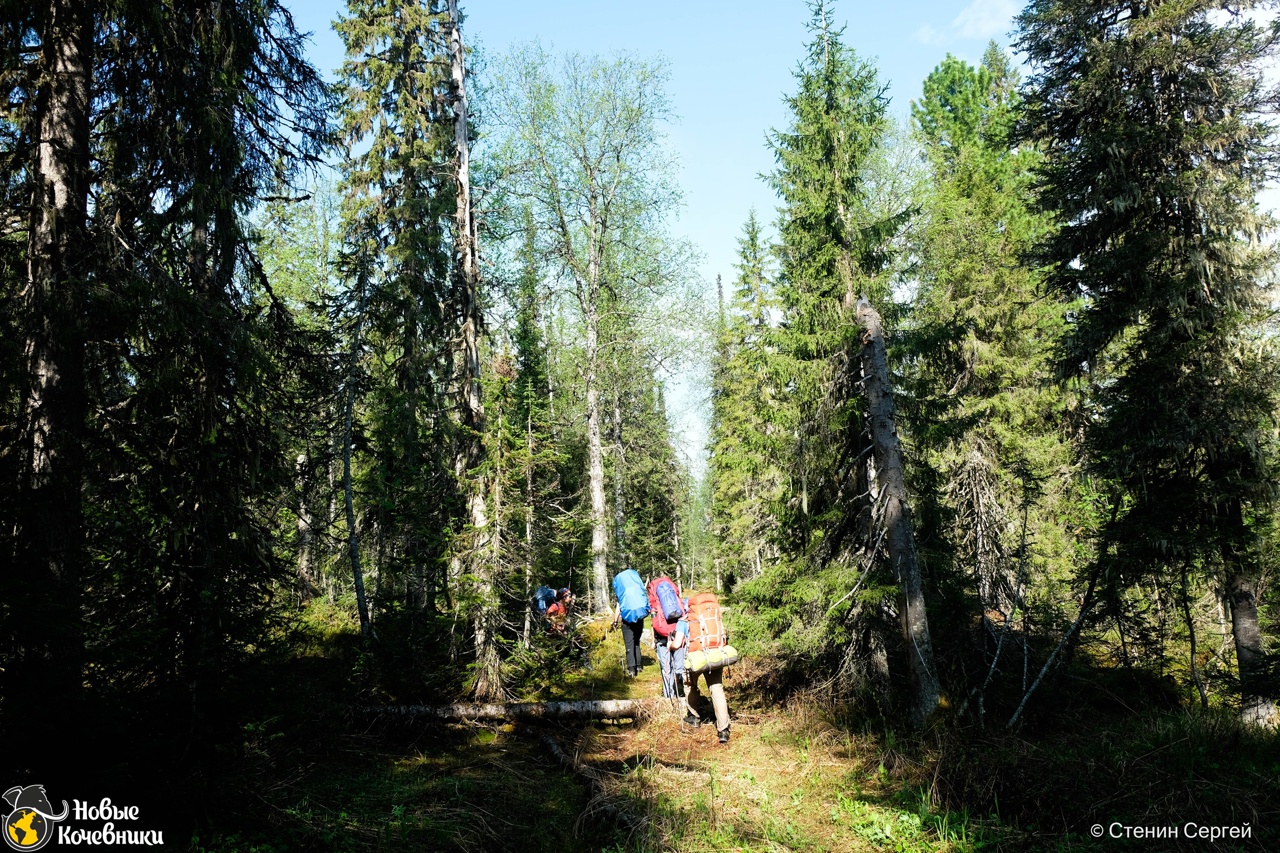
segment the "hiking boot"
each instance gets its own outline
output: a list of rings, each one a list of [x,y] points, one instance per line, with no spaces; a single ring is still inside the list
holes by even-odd
[[[701,721],[699,717],[691,711],[686,714],[683,722],[693,728],[697,728],[701,725]]]
[[[723,744],[728,743],[730,735],[729,729],[728,727],[718,732],[718,737],[719,743]]]

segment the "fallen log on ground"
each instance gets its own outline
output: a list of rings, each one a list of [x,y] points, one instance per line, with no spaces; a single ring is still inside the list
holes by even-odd
[[[555,719],[618,719],[622,718],[643,719],[654,717],[670,706],[669,700],[653,699],[634,700],[600,700],[488,703],[458,703],[446,705],[420,705],[367,707],[360,710],[365,713],[431,717],[447,720]]]

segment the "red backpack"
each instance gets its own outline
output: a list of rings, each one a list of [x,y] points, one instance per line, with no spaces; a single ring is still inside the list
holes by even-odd
[[[660,637],[668,637],[676,627],[676,623],[684,614],[684,608],[681,602],[677,587],[671,579],[665,576],[659,576],[648,583],[647,591],[652,617],[652,624],[656,634]],[[668,618],[673,614],[677,614],[672,618]]]
[[[727,644],[719,603],[715,594],[707,592],[689,597],[687,617],[689,627],[689,653],[719,648]]]

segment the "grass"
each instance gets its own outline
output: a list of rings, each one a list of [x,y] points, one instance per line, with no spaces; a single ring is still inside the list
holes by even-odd
[[[917,785],[927,768],[887,754],[880,736],[857,736],[832,724],[815,702],[801,698],[771,712],[761,708],[734,709],[737,716],[730,745],[722,748],[708,729],[678,730],[670,720],[658,722],[668,733],[617,735],[605,750],[589,742],[586,754],[602,765],[619,768],[618,791],[651,816],[651,835],[634,843],[631,850],[964,851],[988,849],[987,841],[1011,834],[1007,829],[992,830],[965,815],[936,810]],[[620,758],[629,752],[639,757],[629,762]]]
[[[1146,851],[1207,849],[1205,840],[1094,840],[1091,824],[1228,826],[1249,821],[1254,837],[1247,842],[1219,841],[1213,850],[1274,850],[1280,817],[1280,745],[1275,737],[1242,730],[1229,715],[1174,710],[1135,712],[1047,693],[1044,699],[1061,703],[1053,724],[1015,736],[942,725],[919,739],[906,739],[852,709],[836,709],[803,694],[780,700],[758,689],[772,678],[751,660],[733,669],[725,681],[734,724],[729,745],[718,744],[713,727],[685,728],[675,710],[648,721],[542,727],[605,780],[610,802],[646,820],[637,833],[618,828],[589,798],[585,783],[556,766],[534,733],[509,726],[445,725],[350,715],[350,704],[401,698],[385,680],[369,687],[376,668],[360,655],[349,625],[317,618],[298,655],[267,674],[253,723],[245,725],[235,771],[212,821],[191,846],[200,851],[542,850],[573,851],[883,851],[887,853],[977,853],[981,851]],[[624,678],[620,634],[589,627],[585,650],[545,643],[517,662],[526,678],[522,699],[652,697],[660,694],[658,666],[648,646],[639,679]]]

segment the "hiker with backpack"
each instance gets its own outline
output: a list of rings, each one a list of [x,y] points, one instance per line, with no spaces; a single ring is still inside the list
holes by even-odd
[[[551,587],[543,585],[538,587],[533,593],[531,605],[533,613],[537,618],[546,620],[549,608],[554,604],[557,598],[557,591]]]
[[[614,625],[621,624],[625,653],[625,664],[627,671],[632,678],[637,676],[642,663],[640,644],[644,620],[649,613],[649,603],[645,585],[639,574],[633,569],[626,569],[615,576],[612,585],[618,603],[614,612]]]
[[[686,650],[684,640],[687,633],[687,625],[684,634],[677,628],[685,613],[685,608],[678,588],[672,580],[664,575],[651,581],[647,588],[649,606],[652,616],[655,649],[661,672],[664,698],[683,698],[684,663]]]
[[[685,690],[685,701],[687,712],[684,722],[693,727],[701,725],[701,719],[695,707],[694,701],[699,676],[704,676],[713,707],[719,743],[728,743],[730,722],[728,707],[723,685],[723,669],[738,662],[738,654],[728,642],[717,597],[711,592],[695,594],[688,599],[687,613],[684,621],[688,627],[688,650],[685,660],[686,683]]]
[[[547,609],[546,614],[549,630],[556,634],[563,634],[568,624],[573,604],[575,599],[571,591],[567,588],[563,588],[556,592],[555,599]]]

